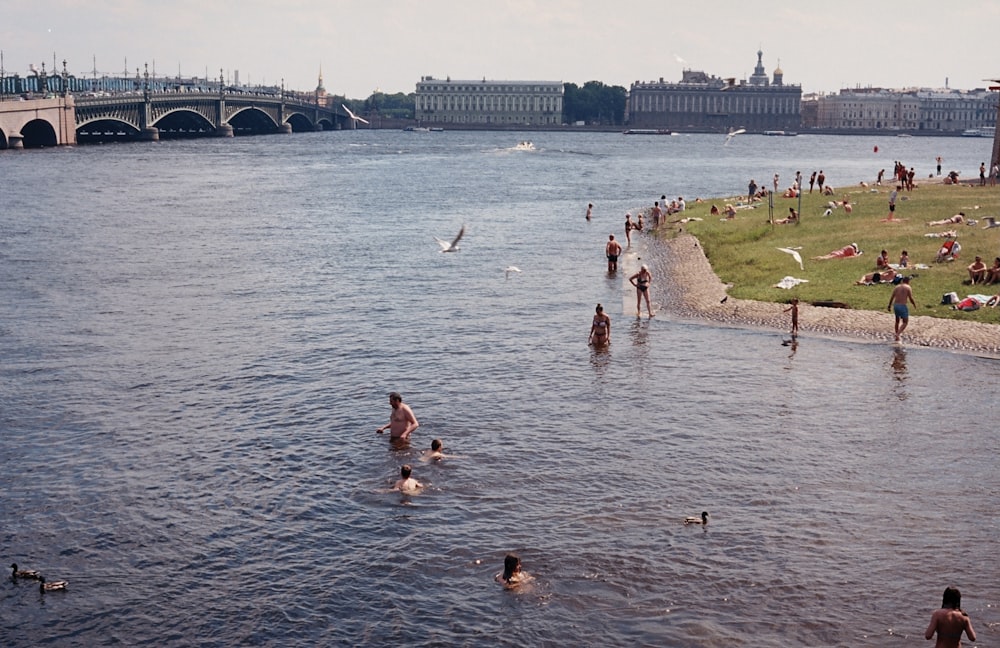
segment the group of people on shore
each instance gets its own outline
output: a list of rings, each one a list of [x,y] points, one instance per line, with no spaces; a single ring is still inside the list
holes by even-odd
[[[383,434],[387,428],[390,432],[390,442],[397,444],[405,444],[412,434],[420,425],[411,408],[404,403],[401,394],[397,392],[391,392],[388,396],[391,409],[388,423],[376,429],[377,434]],[[515,554],[506,554],[503,571],[496,574],[495,579],[506,587],[515,587],[534,579],[521,569],[521,559]],[[416,494],[425,486],[411,475],[413,471],[411,464],[403,464],[400,469],[400,476],[394,483],[391,490],[407,494]],[[430,450],[423,451],[422,459],[426,461],[436,461],[446,457],[441,439],[433,439]]]

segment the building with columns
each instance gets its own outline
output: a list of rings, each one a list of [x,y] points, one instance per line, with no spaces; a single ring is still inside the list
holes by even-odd
[[[564,85],[562,81],[525,81],[467,80],[437,79],[426,75],[417,83],[415,98],[415,116],[418,123],[430,125],[477,125],[510,126],[520,125],[535,126],[557,126],[562,124]]]
[[[680,131],[705,131],[726,132],[731,129],[744,128],[752,132],[777,131],[796,131],[800,126],[801,85],[785,85],[780,64],[769,79],[762,61],[763,51],[757,51],[757,63],[749,79],[721,78],[699,71],[683,70],[681,82],[675,83],[665,82],[663,78],[653,82],[636,82],[631,85],[628,106],[628,123],[631,128],[650,128]]]
[[[996,126],[998,102],[996,93],[983,88],[971,90],[937,89],[906,89],[857,88],[842,90],[836,94],[815,96],[809,99],[807,103],[815,104],[815,123],[809,122],[808,126],[823,129],[870,131],[886,130],[953,134]]]

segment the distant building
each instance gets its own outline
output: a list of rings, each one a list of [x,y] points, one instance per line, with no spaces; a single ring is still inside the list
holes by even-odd
[[[415,116],[418,123],[431,124],[529,125],[561,125],[562,121],[564,86],[563,82],[545,81],[454,80],[449,77],[443,80],[428,76],[423,78],[416,84],[415,105]]]
[[[997,119],[997,94],[984,89],[969,90],[856,88],[841,90],[838,94],[818,96],[811,100],[815,102],[815,124],[806,122],[811,128],[867,131],[878,130],[894,130],[918,132],[935,132],[959,134],[963,131],[995,126]]]
[[[773,79],[768,78],[762,62],[762,51],[757,51],[758,61],[751,78],[738,82],[733,78],[725,79],[692,70],[685,70],[679,83],[665,82],[662,78],[656,82],[636,82],[631,85],[628,107],[629,127],[640,128],[725,132],[734,128],[744,128],[750,131],[796,131],[801,124],[800,108],[802,93],[800,85],[785,85],[780,66],[773,71]]]

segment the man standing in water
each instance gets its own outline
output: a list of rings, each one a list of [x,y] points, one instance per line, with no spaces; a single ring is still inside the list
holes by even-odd
[[[890,298],[887,310],[892,310],[895,316],[895,341],[900,341],[902,333],[906,328],[908,324],[908,310],[907,301],[916,308],[912,295],[912,289],[909,284],[910,282],[910,277],[903,277],[900,284],[895,287]]]
[[[407,440],[411,433],[419,427],[419,423],[409,406],[403,403],[402,396],[396,392],[391,392],[388,397],[392,408],[389,423],[377,429],[377,433],[383,433],[386,428],[390,428],[390,440]]]
[[[622,249],[621,245],[616,241],[614,235],[610,234],[608,243],[606,245],[606,255],[608,263],[608,273],[617,272],[618,259]]]

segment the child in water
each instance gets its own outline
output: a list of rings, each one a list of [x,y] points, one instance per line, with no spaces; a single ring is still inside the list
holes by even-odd
[[[431,446],[430,450],[424,450],[422,454],[422,458],[424,461],[439,460],[445,457],[443,450],[443,445],[441,439],[435,439],[431,442]]]
[[[789,308],[785,309],[784,312],[791,312],[791,335],[794,340],[797,336],[798,332],[798,305],[799,301],[797,298],[793,298],[790,302]]]

